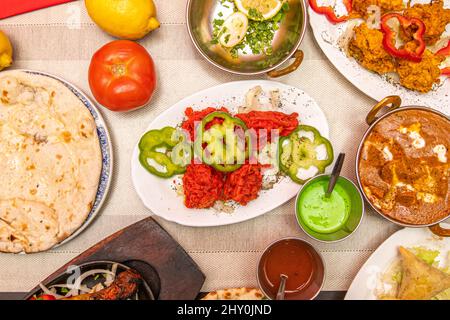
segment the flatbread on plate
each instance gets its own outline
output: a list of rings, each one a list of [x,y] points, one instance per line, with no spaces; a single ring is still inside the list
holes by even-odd
[[[251,288],[232,288],[228,289],[224,289],[215,291],[209,293],[204,297],[200,300],[263,300],[264,296],[259,289]]]
[[[102,165],[101,151],[95,123],[91,114],[78,97],[60,82],[51,78],[19,71],[0,72],[0,162],[2,166],[0,172],[0,180],[2,184],[0,191],[0,252],[35,252],[47,250],[68,237],[82,225],[90,212],[96,197]]]

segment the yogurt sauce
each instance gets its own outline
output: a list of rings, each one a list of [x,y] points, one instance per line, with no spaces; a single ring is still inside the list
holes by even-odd
[[[328,184],[328,180],[319,180],[306,186],[306,189],[302,191],[302,193],[297,204],[299,218],[312,230],[319,233],[326,234],[333,233],[343,228],[347,221],[351,211],[351,200],[349,195],[345,189],[338,183],[336,185],[330,197],[326,197],[326,192]]]

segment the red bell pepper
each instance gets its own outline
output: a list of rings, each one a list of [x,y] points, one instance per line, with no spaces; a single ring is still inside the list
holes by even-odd
[[[352,10],[352,0],[342,0],[347,10],[347,15],[342,16],[338,17],[336,14],[335,9],[333,6],[320,6],[317,4],[317,0],[309,0],[309,4],[313,11],[317,12],[316,13],[325,15],[327,18],[331,23],[335,24],[347,21]]]
[[[415,18],[408,18],[396,13],[390,13],[383,16],[381,22],[381,30],[384,34],[383,43],[384,47],[392,56],[416,62],[420,62],[424,53],[426,48],[426,44],[424,39],[424,35],[426,27],[422,20]],[[418,45],[414,50],[403,45],[400,49],[396,47],[396,32],[389,27],[388,21],[393,18],[397,19],[400,23],[401,28],[406,29],[411,26],[417,26],[412,36]]]
[[[450,41],[449,39],[447,46],[441,49],[437,52],[436,51],[436,55],[450,56]],[[450,76],[450,67],[446,67],[446,68],[441,69],[441,74],[444,75]]]
[[[450,67],[446,67],[446,68],[441,69],[441,74],[444,75],[449,76],[450,78]]]
[[[56,299],[53,295],[43,294],[39,296],[38,297],[34,296],[31,298],[29,299],[32,300],[56,300]]]
[[[443,48],[436,52],[436,55],[450,56],[450,39],[446,47]]]

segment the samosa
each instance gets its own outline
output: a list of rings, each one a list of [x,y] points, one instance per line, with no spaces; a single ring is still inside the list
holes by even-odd
[[[442,271],[426,263],[411,252],[403,247],[399,247],[403,272],[402,280],[398,292],[397,298],[401,300],[428,300],[434,297],[441,292],[450,288],[450,276]]]

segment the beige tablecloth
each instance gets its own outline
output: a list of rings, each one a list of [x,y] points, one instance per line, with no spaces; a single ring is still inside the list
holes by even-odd
[[[100,240],[120,229],[152,214],[141,202],[133,188],[130,176],[130,159],[133,147],[149,123],[161,112],[179,100],[198,91],[225,82],[249,79],[220,71],[202,59],[192,46],[185,25],[185,0],[156,0],[162,27],[141,41],[155,59],[160,84],[151,105],[139,111],[123,114],[100,109],[110,129],[114,151],[114,171],[112,185],[109,196],[98,219],[77,238],[66,245],[44,253],[28,255],[0,254],[0,292],[19,292],[29,290],[54,270]],[[87,79],[87,70],[90,59],[95,50],[112,39],[93,24],[86,13],[83,1],[78,1],[0,21],[0,28],[10,36],[15,49],[15,59],[14,68],[25,68],[41,70],[56,74],[73,83],[90,95]],[[292,200],[286,205],[251,221],[229,226],[209,228],[192,228],[180,226],[155,217],[187,251],[198,264],[207,277],[203,290],[240,286],[256,286],[255,269],[260,252],[271,242],[282,237],[291,236],[306,238],[297,225],[294,214],[294,204]],[[344,174],[354,179],[354,163],[357,146],[366,126],[364,119],[367,112],[375,102],[353,87],[331,64],[316,45],[309,29],[301,47],[306,55],[304,63],[298,71],[278,81],[303,89],[315,99],[325,112],[330,124],[332,141],[336,152],[347,152],[347,161],[344,167]],[[372,210],[367,210],[364,222],[354,236],[343,242],[336,244],[313,243],[322,253],[326,261],[327,275],[324,290],[347,290],[355,274],[370,255],[397,228],[379,217]]]

